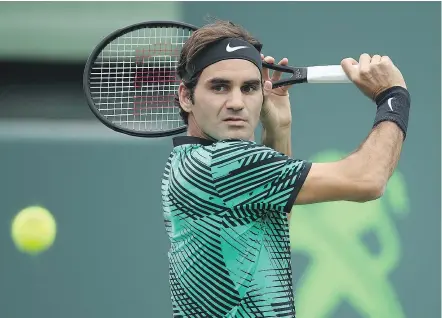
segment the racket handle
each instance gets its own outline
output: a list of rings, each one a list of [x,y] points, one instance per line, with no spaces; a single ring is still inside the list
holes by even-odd
[[[325,66],[315,66],[307,67],[307,83],[351,83],[351,81],[346,74],[340,65],[329,65]],[[356,64],[355,67],[359,67]]]

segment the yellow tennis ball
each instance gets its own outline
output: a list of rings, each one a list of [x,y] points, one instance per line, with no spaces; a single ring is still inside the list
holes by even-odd
[[[46,250],[53,244],[56,236],[56,223],[54,218],[50,212],[44,208],[39,206],[32,206],[24,209],[15,216],[12,222],[11,236],[17,248],[23,252],[31,254],[37,254]]]

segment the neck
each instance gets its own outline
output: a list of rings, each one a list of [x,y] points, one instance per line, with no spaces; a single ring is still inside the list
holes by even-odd
[[[211,140],[216,140],[204,132],[202,130],[197,123],[193,115],[194,114],[189,114],[188,120],[188,124],[187,135],[190,136],[206,139]]]

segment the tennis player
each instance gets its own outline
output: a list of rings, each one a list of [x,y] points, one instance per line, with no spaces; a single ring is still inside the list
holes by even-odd
[[[178,71],[182,81],[179,87],[178,100],[183,118],[188,125],[188,135],[173,138],[174,148],[168,160],[162,182],[162,198],[166,228],[171,244],[169,254],[170,283],[174,317],[295,317],[295,309],[287,217],[294,205],[339,200],[363,202],[380,198],[397,164],[407,129],[410,98],[402,74],[387,56],[361,54],[359,61],[349,58],[342,60],[342,66],[349,77],[360,90],[378,105],[372,129],[359,148],[339,162],[315,163],[291,158],[291,114],[288,87],[272,89],[270,81],[281,78],[277,71],[270,79],[268,70],[262,68],[261,44],[241,27],[225,21],[219,21],[199,29],[187,40],[180,57]],[[263,124],[263,138],[259,144],[254,139],[254,132],[259,122]],[[264,57],[267,62],[274,63],[273,57]],[[287,65],[287,59],[283,59],[278,64]]]

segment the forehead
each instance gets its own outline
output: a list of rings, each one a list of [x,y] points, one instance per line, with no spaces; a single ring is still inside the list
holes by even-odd
[[[257,66],[251,62],[247,60],[239,59],[229,59],[227,60],[223,60],[208,66],[203,71],[200,76],[200,80],[204,81],[209,80],[212,78],[221,78],[233,81],[236,80],[244,81],[247,80],[252,80],[256,79],[260,80],[261,76],[260,72]]]

